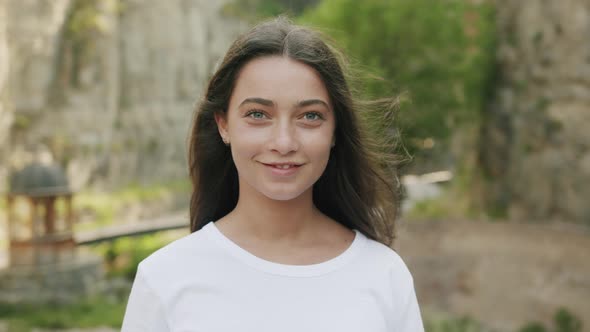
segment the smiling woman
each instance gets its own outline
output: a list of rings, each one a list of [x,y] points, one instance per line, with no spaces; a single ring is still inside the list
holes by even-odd
[[[216,114],[216,120],[222,139],[231,144],[232,159],[238,171],[239,195],[244,199],[238,200],[235,212],[256,195],[261,195],[271,200],[289,201],[295,200],[311,207],[313,186],[324,172],[329,158],[331,146],[334,140],[335,120],[328,93],[321,79],[314,69],[302,63],[283,56],[266,56],[252,60],[243,67],[237,80],[226,112]],[[293,225],[301,228],[301,221],[316,223],[306,216],[301,216]],[[221,228],[235,213],[231,213],[217,223]],[[284,227],[285,221],[276,226]]]
[[[122,331],[351,331],[423,331],[422,324],[411,275],[401,258],[390,247],[397,202],[393,176],[385,172],[392,167],[370,149],[357,117],[358,107],[353,100],[339,57],[317,33],[279,18],[256,27],[234,43],[209,83],[204,99],[197,110],[189,148],[189,167],[193,185],[191,205],[191,234],[159,250],[140,263],[128,304]]]

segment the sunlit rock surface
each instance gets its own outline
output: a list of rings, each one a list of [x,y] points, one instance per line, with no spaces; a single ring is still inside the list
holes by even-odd
[[[203,91],[205,83],[232,40],[246,25],[222,14],[225,1],[140,0],[80,2],[69,0],[0,0],[0,16],[5,14],[6,20],[0,20],[0,54],[9,53],[0,59],[0,147],[9,157],[0,161],[4,169],[10,163],[16,166],[25,163],[29,152],[40,143],[50,148],[58,161],[66,165],[74,188],[78,188],[90,182],[107,184],[136,181],[159,181],[186,176],[186,144],[188,127],[193,115],[194,106]],[[9,140],[5,137],[11,124]],[[84,10],[89,16],[77,15]],[[7,121],[11,113],[14,119]]]
[[[9,129],[12,122],[12,113],[10,108],[7,88],[8,70],[9,70],[8,63],[9,63],[8,50],[6,38],[6,0],[0,0],[0,157],[1,155],[0,162],[0,188],[3,187],[6,176],[6,166],[5,157],[8,153],[8,147]]]
[[[488,109],[483,143],[481,147],[482,161],[491,184],[488,190],[490,201],[497,205],[498,210],[505,210],[509,218],[521,220],[551,219],[586,222],[590,219],[590,185],[590,111],[590,2],[582,0],[544,1],[539,0],[525,1],[497,0],[497,20],[499,35],[499,44],[497,56],[499,67],[493,102]]]

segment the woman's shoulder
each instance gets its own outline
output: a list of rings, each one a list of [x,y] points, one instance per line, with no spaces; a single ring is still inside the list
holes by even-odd
[[[368,262],[372,267],[388,273],[397,279],[400,278],[412,281],[412,276],[403,258],[392,248],[378,241],[366,238],[365,253],[364,261]]]

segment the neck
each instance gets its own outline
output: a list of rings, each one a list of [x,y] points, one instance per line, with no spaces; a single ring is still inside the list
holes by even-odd
[[[313,205],[312,192],[312,187],[307,191],[296,198],[286,201],[273,200],[255,190],[250,190],[241,185],[239,199],[235,208],[231,213],[232,224],[242,232],[249,234],[262,240],[275,241],[293,240],[301,237],[315,225],[317,224],[321,214]]]

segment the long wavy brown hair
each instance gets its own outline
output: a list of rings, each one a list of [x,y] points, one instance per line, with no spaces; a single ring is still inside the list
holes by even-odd
[[[325,85],[332,103],[336,119],[335,138],[336,145],[332,148],[326,169],[313,188],[313,202],[321,212],[350,229],[356,229],[368,237],[390,246],[395,236],[394,223],[399,204],[398,186],[391,143],[386,137],[391,128],[379,131],[380,143],[368,136],[362,120],[375,119],[360,114],[381,104],[379,121],[373,123],[379,126],[392,123],[391,112],[395,105],[388,100],[366,103],[354,99],[344,69],[347,65],[341,53],[327,43],[328,39],[316,31],[292,24],[287,18],[280,17],[258,25],[240,37],[233,43],[208,84],[205,95],[196,110],[189,141],[189,170],[193,188],[190,205],[191,232],[195,232],[211,221],[218,220],[233,210],[237,204],[239,192],[238,174],[229,149],[221,140],[214,117],[217,112],[227,112],[229,101],[239,72],[245,64],[255,58],[269,56],[285,56],[305,64],[316,70]]]

